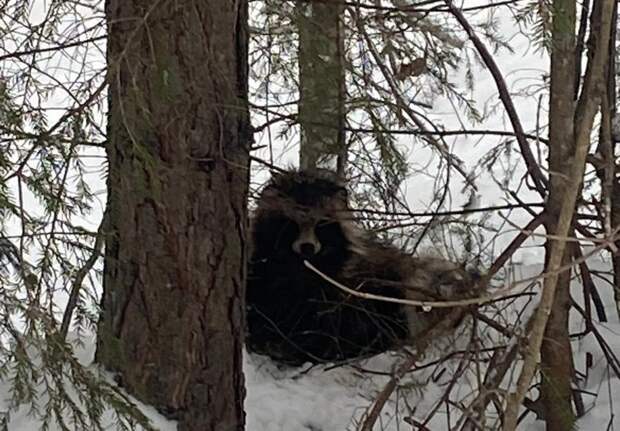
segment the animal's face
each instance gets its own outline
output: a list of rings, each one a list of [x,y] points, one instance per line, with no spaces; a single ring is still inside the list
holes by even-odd
[[[307,176],[301,172],[294,175],[275,177],[262,192],[258,207],[258,217],[261,225],[255,227],[255,234],[260,234],[262,238],[255,238],[259,242],[266,241],[272,244],[271,249],[277,254],[289,254],[318,263],[344,259],[351,247],[350,215],[347,206],[347,197],[346,190],[333,180]],[[264,235],[264,231],[270,232],[270,235]]]
[[[340,250],[347,247],[348,242],[341,227],[337,221],[329,218],[303,218],[299,220],[291,220],[290,222],[296,229],[296,234],[293,241],[290,246],[293,251],[305,259],[311,259],[317,256],[327,256]]]
[[[347,216],[343,209],[340,214],[336,208],[330,208],[326,199],[316,203],[323,206],[315,207],[308,207],[289,201],[285,209],[272,214],[272,222],[278,225],[272,227],[275,235],[272,239],[274,243],[274,248],[286,252],[292,252],[302,258],[311,260],[347,250],[349,243],[339,217]]]

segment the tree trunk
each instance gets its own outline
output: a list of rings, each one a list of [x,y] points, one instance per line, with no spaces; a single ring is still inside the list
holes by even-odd
[[[341,20],[342,6],[336,2],[311,1],[297,3],[297,19],[299,35],[299,86],[300,90],[299,119],[301,130],[300,165],[303,170],[313,170],[321,163],[336,158],[336,168],[339,175],[343,176],[346,163],[346,152],[344,127],[345,115],[344,101],[345,97],[343,30]]]
[[[107,0],[109,82],[110,86],[108,125],[108,230],[105,256],[103,309],[98,336],[97,361],[118,374],[121,384],[134,396],[179,420],[179,430],[240,430],[244,429],[242,355],[245,260],[246,199],[248,182],[247,43],[247,2],[222,0],[158,2],[147,0]]]
[[[554,0],[553,5],[553,18],[551,63],[549,168],[550,174],[549,198],[546,209],[549,215],[545,230],[550,234],[555,234],[557,230],[556,226],[565,196],[565,191],[568,183],[567,178],[578,173],[569,172],[575,149],[574,123],[575,109],[574,90],[576,81],[575,70],[575,27],[576,9],[574,0]],[[559,275],[552,310],[545,329],[544,339],[541,348],[541,362],[542,378],[541,395],[544,406],[547,431],[564,431],[572,429],[575,419],[572,409],[571,379],[573,372],[568,323],[570,304],[570,289],[571,270],[566,270]],[[566,248],[561,266],[570,264],[570,248]],[[546,244],[547,258],[549,257],[553,240],[549,239]]]
[[[618,176],[618,167],[616,163],[616,148],[617,144],[620,139],[618,130],[612,130],[612,124],[620,124],[618,117],[617,106],[616,75],[619,69],[616,63],[617,58],[616,54],[618,34],[618,3],[615,3],[612,21],[613,25],[611,38],[609,46],[608,87],[607,87],[608,125],[610,130],[609,147],[605,159],[606,171],[609,189],[610,197],[611,224],[610,229],[613,230],[620,225],[620,179]],[[614,281],[614,294],[617,314],[620,319],[620,252],[616,252],[612,257],[613,261]],[[620,240],[616,242],[616,247],[620,247]]]
[[[614,63],[616,42],[616,27],[614,24],[609,44],[609,60],[605,70],[606,90],[601,99],[601,116],[598,147],[596,153],[598,157],[598,163],[596,167],[597,176],[601,182],[601,196],[604,231],[606,236],[610,237],[616,227],[620,226],[620,184],[617,177],[617,169],[615,152],[616,140],[613,129],[614,118],[617,114],[616,105],[616,84],[615,80],[616,68]],[[617,313],[620,317],[620,253],[612,253],[613,272],[614,282],[614,295],[616,302]],[[614,3],[612,23],[617,23],[617,10],[618,4]],[[616,247],[620,246],[620,241],[616,241]]]

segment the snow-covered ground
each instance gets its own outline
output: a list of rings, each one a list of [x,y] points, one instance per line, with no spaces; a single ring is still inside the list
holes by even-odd
[[[378,376],[359,369],[390,372],[401,359],[394,354],[384,354],[359,363],[359,367],[345,366],[334,368],[327,366],[280,370],[268,359],[254,355],[246,355],[245,369],[247,386],[246,406],[248,430],[285,431],[319,431],[354,430],[375,396],[387,382],[389,376]],[[615,377],[594,337],[590,335],[581,340],[573,342],[575,365],[578,371],[588,377],[577,386],[581,391],[587,414],[578,421],[580,430],[620,430],[620,380]],[[458,368],[459,359],[455,358],[433,367],[414,372],[399,383],[403,390],[384,407],[381,419],[373,429],[395,431],[416,429],[407,424],[406,417],[411,416],[424,423],[426,415],[442,397],[453,372]],[[595,325],[608,343],[612,352],[620,353],[620,322],[613,303],[613,295],[610,286],[604,283],[597,284],[606,308],[608,323]],[[475,373],[471,370],[459,380],[460,387],[453,389],[451,400],[466,399],[472,389],[476,387]],[[449,430],[446,409],[444,405],[426,426],[429,430],[438,431]],[[529,413],[518,429],[534,431],[545,429],[543,421],[537,421],[533,413]],[[518,277],[523,278],[539,275],[541,268],[538,264],[520,268]],[[584,330],[583,320],[574,315],[570,325],[573,334]],[[595,259],[589,262],[591,270],[609,270],[609,263]],[[445,353],[459,349],[464,342],[462,338],[448,347],[444,342],[441,350]],[[592,367],[588,369],[585,362],[587,354],[592,356]],[[438,374],[442,369],[446,370],[437,383],[431,377]],[[574,281],[573,290],[581,292],[581,284]],[[419,365],[431,363],[434,358],[426,357]],[[459,415],[452,410],[452,426]],[[535,400],[536,390],[528,395]],[[483,376],[485,364],[481,362]]]
[[[247,425],[246,429],[253,431],[354,431],[376,395],[388,381],[390,371],[404,358],[394,351],[350,365],[289,368],[279,367],[265,357],[249,354],[245,355],[244,369],[247,392],[245,404]],[[595,338],[591,335],[573,342],[576,369],[586,377],[576,386],[582,391],[586,415],[577,422],[581,430],[620,430],[620,382],[613,374]],[[413,429],[407,422],[411,416],[421,423],[441,398],[452,375],[459,368],[460,356],[413,372],[400,381],[399,387],[384,408],[375,430],[397,431]],[[609,322],[595,326],[609,344],[612,352],[620,353],[620,322],[614,308],[612,292],[608,284],[600,282],[598,288],[606,307]],[[25,406],[9,413],[7,424],[10,431],[33,431],[41,429],[41,424],[29,414],[29,408]],[[454,401],[465,400],[476,387],[475,370],[468,368],[452,391],[450,399]],[[176,431],[176,424],[160,416],[153,408],[136,403],[152,421],[155,428],[164,431]],[[94,334],[75,352],[81,362],[94,368]],[[437,431],[448,430],[448,417],[444,404],[426,425],[429,430]],[[437,344],[443,355],[466,346],[467,334]],[[544,429],[544,422],[536,420],[534,413],[529,413],[518,429],[534,431]],[[539,274],[541,266],[524,266],[518,272],[518,277],[525,278]],[[609,269],[609,263],[594,259],[589,262],[591,269],[601,271]],[[571,331],[575,333],[583,330],[583,320],[573,315]],[[0,399],[7,399],[10,384],[3,382],[0,386]],[[432,364],[436,357],[430,354],[417,365]],[[457,409],[451,408],[452,426],[459,415]],[[0,413],[8,410],[6,403],[0,403]],[[580,292],[580,283],[575,282],[573,286],[576,292]],[[586,368],[586,357],[591,355],[590,368]],[[486,364],[481,362],[479,371],[483,375]],[[111,425],[113,416],[109,411],[106,416]],[[61,427],[51,426],[49,431],[60,431]],[[532,391],[531,397],[536,399],[536,391]],[[40,400],[41,406],[45,401],[44,395]]]

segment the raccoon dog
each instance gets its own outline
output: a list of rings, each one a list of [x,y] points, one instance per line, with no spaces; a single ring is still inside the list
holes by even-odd
[[[381,244],[355,226],[348,208],[346,189],[337,181],[333,173],[326,171],[311,173],[292,171],[274,175],[262,191],[253,219],[249,273],[246,298],[248,332],[246,341],[249,350],[266,355],[280,362],[296,365],[308,361],[314,363],[343,360],[367,356],[391,349],[414,336],[430,324],[432,314],[394,303],[360,298],[344,292],[304,265],[305,259],[324,274],[353,289],[389,297],[422,299],[437,298],[438,289],[445,284],[462,284],[467,282],[467,273],[454,264],[437,258],[415,259],[390,246]]]

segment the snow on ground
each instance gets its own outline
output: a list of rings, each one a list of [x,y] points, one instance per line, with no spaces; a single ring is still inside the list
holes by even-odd
[[[264,430],[268,431],[303,430],[353,430],[376,394],[387,381],[387,377],[366,374],[350,366],[332,368],[328,366],[317,367],[307,370],[303,367],[297,369],[279,370],[268,359],[250,354],[246,361],[247,397],[246,401],[248,430]],[[596,340],[591,335],[573,343],[577,369],[587,375],[587,380],[580,386],[587,414],[579,420],[579,430],[620,430],[620,381],[613,375]],[[407,400],[392,398],[383,410],[382,423],[375,426],[376,430],[394,431],[411,429],[404,419],[411,414],[408,407],[416,407],[415,418],[423,422],[426,413],[442,395],[445,389],[444,385],[459,361],[453,360],[441,365],[448,370],[439,383],[423,383],[430,377],[428,372],[423,376],[417,371],[411,379],[415,386],[406,394]],[[620,322],[614,306],[612,289],[607,284],[600,282],[598,287],[605,304],[609,322],[595,325],[614,353],[620,352]],[[399,360],[394,354],[384,354],[358,364],[365,369],[389,371]],[[544,423],[536,420],[531,412],[519,428],[525,430],[544,430]],[[446,414],[438,414],[426,426],[431,430],[447,430]],[[473,382],[463,378],[451,399],[456,400],[467,395]],[[537,265],[520,268],[520,273],[523,278],[534,276],[540,273],[541,267]],[[571,324],[572,333],[583,330],[583,320],[574,315]],[[610,269],[608,264],[596,260],[589,266],[596,270]],[[588,370],[585,366],[586,353],[592,355],[592,368]],[[581,292],[581,284],[575,281],[573,288],[577,292]],[[426,358],[422,363],[430,362],[432,358]],[[531,397],[536,398],[536,394],[532,392]]]
[[[32,415],[29,405],[23,405],[13,410],[9,404],[11,385],[10,379],[0,379],[0,431],[39,431],[43,429],[42,423]],[[97,366],[93,365],[96,344],[95,334],[81,338],[82,343],[73,343],[76,358],[84,365],[89,366],[94,372],[100,372]],[[155,429],[162,431],[176,431],[176,423],[165,419],[152,407],[132,399],[137,406],[150,420]],[[106,411],[103,417],[102,423],[108,430],[116,430],[114,423],[115,417],[111,411]],[[39,408],[44,406],[48,397],[44,393],[36,400]],[[66,389],[72,400],[76,400],[76,391],[67,384]],[[61,427],[56,424],[50,424],[49,431],[63,431]],[[112,378],[105,373],[108,381],[112,382]],[[69,415],[65,414],[68,424],[70,424]],[[2,428],[5,423],[6,428]]]
[[[389,373],[402,359],[402,355],[391,352],[349,365],[337,366],[326,365],[317,367],[303,366],[298,368],[280,367],[265,357],[246,353],[244,366],[247,394],[245,402],[247,431],[354,431],[366,409],[389,378]],[[587,414],[579,420],[579,430],[620,430],[620,381],[613,375],[595,338],[591,335],[573,342],[577,370],[588,377],[580,386]],[[447,383],[459,365],[458,357],[446,361],[438,367],[427,367],[403,378],[399,384],[398,399],[392,396],[374,430],[401,431],[412,429],[406,421],[411,415],[421,422],[445,391]],[[614,307],[612,288],[600,280],[597,285],[606,307],[608,322],[595,325],[614,353],[620,352],[620,322]],[[38,431],[42,426],[30,414],[26,405],[10,413],[7,424],[10,431]],[[468,369],[452,392],[451,401],[466,400],[476,383],[474,371]],[[176,431],[176,424],[157,414],[153,408],[136,403],[151,420],[156,429],[163,431]],[[80,361],[87,365],[92,364],[95,349],[94,336],[75,351]],[[467,335],[441,341],[435,351],[447,352],[463,348],[467,343]],[[427,425],[429,430],[438,431],[447,430],[445,408],[441,407],[439,411]],[[536,421],[531,412],[518,429],[535,431],[544,429],[543,421]],[[520,279],[540,274],[541,265],[521,267],[517,274]],[[0,412],[6,412],[9,384],[3,381],[0,385]],[[598,259],[590,260],[590,269],[599,271],[609,270],[609,264]],[[571,323],[572,332],[583,331],[583,320],[574,314]],[[577,300],[581,299],[581,284],[576,281],[573,286]],[[428,355],[416,365],[432,363],[435,357]],[[585,361],[587,353],[592,356],[592,366],[587,370]],[[452,410],[452,424],[458,416],[456,410]],[[109,411],[105,419],[111,424],[112,416]],[[50,431],[60,431],[60,427],[51,426]],[[480,363],[483,371],[486,364]]]

